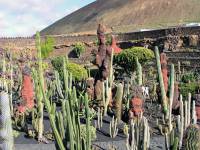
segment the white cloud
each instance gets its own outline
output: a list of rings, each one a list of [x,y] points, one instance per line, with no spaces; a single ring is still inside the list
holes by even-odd
[[[0,0],[0,37],[3,36],[30,36],[34,34],[37,30],[41,30],[55,21],[75,10],[79,8],[77,7],[73,7],[68,10],[63,10],[59,9],[61,5],[66,5],[68,0]]]

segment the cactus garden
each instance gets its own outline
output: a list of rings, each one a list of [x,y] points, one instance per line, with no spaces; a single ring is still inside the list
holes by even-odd
[[[200,150],[200,128],[199,124],[200,118],[200,72],[192,68],[188,69],[184,69],[180,62],[174,63],[170,63],[166,54],[156,45],[152,48],[134,46],[127,49],[120,48],[114,36],[110,36],[108,41],[105,27],[100,23],[97,30],[97,42],[94,43],[96,49],[91,55],[91,63],[93,67],[88,67],[88,65],[75,63],[66,55],[50,58],[51,46],[42,42],[39,31],[35,34],[35,39],[37,54],[34,58],[30,55],[26,54],[15,57],[11,49],[1,51],[0,76],[0,146],[2,150],[16,150],[20,149],[20,145],[26,145],[24,149],[28,149],[35,146],[39,149],[46,146],[46,149],[69,150],[155,150],[161,149],[165,150]],[[80,57],[87,49],[84,44],[79,42],[74,47],[72,51],[76,52],[76,57]],[[51,38],[49,43],[54,43]]]

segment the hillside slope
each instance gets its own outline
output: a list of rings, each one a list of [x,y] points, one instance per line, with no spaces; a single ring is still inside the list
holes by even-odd
[[[144,28],[157,28],[177,25],[192,22],[200,22],[200,0],[96,0],[96,1],[84,7],[61,19],[57,21],[53,24],[41,31],[41,35],[55,35],[77,33],[95,33],[96,28],[98,23],[103,23],[109,28],[115,32],[125,32],[132,31]]]

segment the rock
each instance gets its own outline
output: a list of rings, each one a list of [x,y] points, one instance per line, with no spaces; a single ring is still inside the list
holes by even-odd
[[[190,36],[189,37],[189,46],[197,47],[199,42],[199,38],[198,35],[192,35]]]

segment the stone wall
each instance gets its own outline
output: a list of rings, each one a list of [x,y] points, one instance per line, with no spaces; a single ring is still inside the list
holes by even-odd
[[[174,41],[177,46],[179,46],[181,42],[184,47],[185,42],[189,45],[194,46],[199,46],[200,36],[200,27],[183,27],[179,28],[175,27],[177,28],[173,28],[154,30],[148,31],[138,32],[115,34],[116,37],[119,42],[131,41],[135,41],[147,39],[154,39],[154,44],[161,43],[163,44],[163,47],[170,47],[170,44],[174,44]],[[34,37],[24,37],[22,38],[0,38],[0,48],[5,49],[9,48],[10,49],[15,50],[18,52],[22,51],[25,49],[29,49],[34,50],[35,48],[35,41]],[[72,45],[77,42],[83,42],[88,44],[93,43],[97,40],[96,35],[82,35],[78,36],[54,36],[54,38],[56,42],[55,46],[58,47],[68,46]],[[183,43],[177,39],[176,40],[177,36],[178,38],[182,37]],[[184,38],[187,37],[186,41]],[[43,37],[42,40],[44,39]]]

